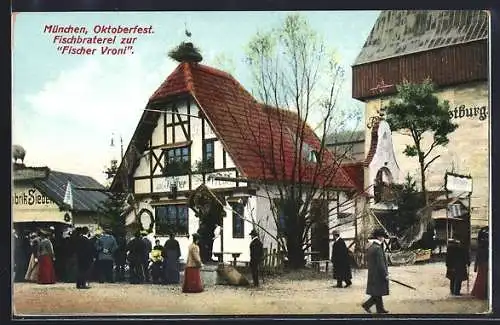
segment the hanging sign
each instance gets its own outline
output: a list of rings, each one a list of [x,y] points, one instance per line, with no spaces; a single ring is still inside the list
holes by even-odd
[[[448,191],[468,193],[472,193],[473,189],[473,184],[472,177],[468,176],[451,173],[447,172],[445,175],[445,189]]]

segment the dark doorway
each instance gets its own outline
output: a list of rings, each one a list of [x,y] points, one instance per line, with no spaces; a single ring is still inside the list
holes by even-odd
[[[315,200],[311,202],[310,216],[312,221],[311,232],[311,250],[320,253],[317,255],[313,255],[312,258],[322,260],[329,259],[329,252],[330,248],[329,237],[328,214],[328,206],[327,201],[323,200]]]

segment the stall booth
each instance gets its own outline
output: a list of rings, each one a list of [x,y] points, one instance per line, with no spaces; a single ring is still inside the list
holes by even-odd
[[[448,202],[445,215],[434,218],[436,225],[436,238],[441,245],[445,246],[450,239],[455,239],[460,241],[470,252],[471,240],[471,220],[470,205],[472,190],[472,178],[469,176],[460,175],[452,173],[446,173],[445,178],[445,187],[447,191],[447,198]]]
[[[56,256],[56,274],[59,279],[63,278],[65,261],[71,253],[71,248],[68,244],[69,235],[72,228],[86,226],[93,229],[97,226],[100,214],[99,208],[108,196],[103,192],[104,187],[92,178],[87,176],[67,173],[51,170],[47,167],[27,167],[21,164],[13,164],[13,186],[11,194],[12,202],[12,226],[15,280],[22,281],[31,252],[29,234],[43,229],[51,231],[52,235],[51,239]],[[69,205],[67,201],[68,193],[70,198]]]

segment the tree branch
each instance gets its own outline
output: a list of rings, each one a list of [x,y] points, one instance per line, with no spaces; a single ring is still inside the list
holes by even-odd
[[[440,157],[440,155],[437,155],[424,165],[424,166],[423,170],[426,171],[430,164]]]

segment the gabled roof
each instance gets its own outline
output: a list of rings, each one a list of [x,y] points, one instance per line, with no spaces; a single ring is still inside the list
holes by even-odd
[[[269,107],[257,102],[250,93],[243,88],[240,83],[227,73],[201,64],[182,62],[166,79],[150,98],[148,107],[181,95],[189,95],[194,99],[224,147],[236,165],[242,177],[252,180],[290,181],[300,173],[304,182],[312,179],[313,167],[304,163],[302,167],[302,173],[294,172],[294,139],[297,133],[297,125],[302,125],[298,115],[290,111]],[[131,142],[136,149],[134,154],[130,144],[112,186],[112,190],[120,190],[124,177],[119,176],[133,171],[137,162],[137,155],[142,153],[160,114],[145,110]],[[334,176],[320,180],[328,186],[338,188],[355,189],[354,185],[343,169],[338,169]],[[321,146],[320,141],[309,126],[305,125],[304,140],[313,150],[319,151]],[[329,150],[324,150],[325,166],[330,170],[335,163]],[[273,167],[280,171],[277,178],[272,171]]]
[[[364,180],[364,161],[359,161],[361,162],[344,163],[343,162],[342,167],[346,172],[355,185],[358,192],[362,193],[365,191]]]
[[[488,14],[482,10],[387,10],[381,12],[375,24],[360,53],[353,64],[355,66],[363,64],[438,48],[460,44],[488,38]]]
[[[105,187],[91,177],[82,175],[61,172],[46,169],[48,170],[47,176],[44,178],[34,178],[32,181],[34,187],[53,201],[59,206],[63,205],[66,188],[68,181],[70,181],[72,185],[73,207],[73,211],[88,212],[96,212],[103,201],[107,199],[109,195],[97,190],[105,190]],[[85,188],[98,189],[96,190],[82,190],[77,188]],[[26,167],[27,171],[32,168]],[[25,183],[28,179],[23,179]]]
[[[333,146],[353,143],[356,142],[363,142],[365,139],[365,131],[363,130],[357,130],[355,131],[346,131],[340,132],[336,134],[328,135],[325,140],[326,145],[331,146]]]

